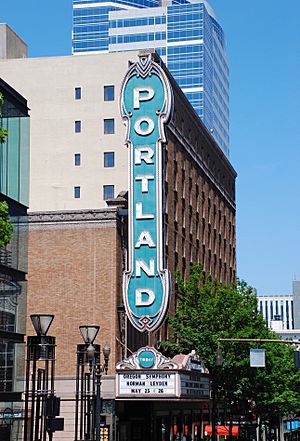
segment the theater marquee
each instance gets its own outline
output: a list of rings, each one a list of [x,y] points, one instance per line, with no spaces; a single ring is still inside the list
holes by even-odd
[[[199,358],[190,354],[183,357],[182,363],[178,363],[165,357],[155,349],[150,347],[146,347],[140,349],[129,357],[118,364],[116,368],[117,372],[116,377],[116,399],[138,399],[147,400],[180,399],[201,401],[209,398],[210,393],[209,386],[209,378],[208,373]]]
[[[147,331],[154,331],[160,327],[165,317],[169,303],[170,287],[169,272],[163,265],[163,254],[162,189],[162,152],[163,144],[166,140],[165,135],[165,126],[170,116],[172,105],[172,94],[170,85],[166,75],[160,66],[152,61],[151,54],[139,55],[139,61],[131,66],[127,72],[122,85],[120,102],[121,114],[127,129],[126,138],[126,144],[129,150],[129,250],[128,267],[123,278],[123,296],[127,314],[133,326],[142,332]]]

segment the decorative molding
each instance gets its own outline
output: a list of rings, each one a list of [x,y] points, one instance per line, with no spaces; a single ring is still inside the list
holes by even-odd
[[[34,212],[29,213],[28,217],[28,221],[31,227],[35,225],[47,224],[52,225],[65,223],[72,224],[76,224],[84,222],[93,223],[108,223],[119,222],[118,209],[114,208],[105,208],[107,209],[93,210],[80,210],[56,211]]]
[[[141,347],[138,351],[122,361],[116,365],[116,370],[140,370],[141,368],[139,364],[138,358],[140,353],[144,351],[150,351],[155,353],[155,362],[151,370],[160,370],[164,369],[177,370],[179,369],[179,365],[170,359],[164,356],[153,347]]]
[[[2,298],[2,295],[0,291],[0,309],[3,313],[3,311],[8,312],[14,315],[16,315],[17,301],[11,298],[5,297]]]

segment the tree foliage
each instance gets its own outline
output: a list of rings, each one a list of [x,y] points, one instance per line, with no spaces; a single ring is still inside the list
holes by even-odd
[[[263,419],[267,419],[270,412],[278,412],[282,414],[300,411],[300,390],[299,386],[300,376],[293,366],[293,351],[290,345],[279,343],[266,343],[260,346],[266,348],[266,368],[250,368],[249,348],[257,346],[249,343],[233,342],[219,342],[223,353],[224,360],[222,366],[216,366],[216,353],[219,338],[233,338],[278,339],[277,335],[268,330],[262,316],[257,309],[257,299],[252,289],[242,282],[238,282],[236,286],[226,286],[203,275],[201,267],[197,266],[191,270],[191,274],[186,283],[178,276],[178,300],[175,316],[170,318],[170,323],[174,336],[174,342],[164,342],[165,349],[170,353],[182,352],[186,353],[194,349],[201,356],[211,375],[212,387],[217,398],[230,406],[234,406],[243,401],[256,402],[256,411]]]
[[[0,202],[0,248],[4,247],[6,245],[10,242],[12,237],[13,227],[9,220],[9,217],[8,206],[6,202]],[[4,143],[7,137],[7,130],[3,128],[0,127],[0,144]],[[0,92],[0,118],[2,114],[1,110],[4,100],[3,96]]]
[[[8,132],[7,131],[7,130],[1,127],[0,128],[0,144],[3,144],[5,141],[7,137]],[[0,117],[2,116],[2,112],[1,111],[4,101],[3,95],[0,92]]]
[[[0,248],[4,247],[6,245],[10,242],[12,237],[13,227],[11,223],[10,222],[9,217],[8,206],[6,202],[4,201],[5,202],[0,202]]]

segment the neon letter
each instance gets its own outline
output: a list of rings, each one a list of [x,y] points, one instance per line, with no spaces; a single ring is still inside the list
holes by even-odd
[[[154,262],[155,264],[154,259],[150,259],[149,264],[149,266],[147,265],[145,261],[141,259],[137,259],[136,262],[136,277],[141,277],[141,269],[150,277],[155,275]]]
[[[139,175],[134,179],[137,181],[141,181],[142,183],[142,193],[148,193],[148,181],[150,180],[154,180],[154,176],[152,175]]]
[[[146,136],[150,134],[154,131],[154,121],[150,118],[146,116],[144,116],[137,119],[134,125],[135,132],[139,135],[144,136]],[[147,125],[147,127],[143,128],[141,126],[144,121]]]
[[[148,213],[143,214],[142,206],[142,202],[137,202],[136,205],[136,218],[137,220],[144,219],[152,219],[154,218],[154,214],[146,214]]]
[[[139,289],[136,289],[136,306],[149,306],[153,304],[155,300],[155,295],[153,291],[151,289],[147,288],[143,288]],[[143,294],[145,294],[149,297],[147,299],[143,300]]]
[[[151,87],[145,86],[143,87],[136,87],[133,89],[134,103],[134,109],[139,109],[140,107],[140,102],[142,101],[146,101],[151,100],[154,96],[154,91]]]
[[[156,246],[152,239],[150,233],[147,231],[145,230],[140,233],[140,234],[137,242],[135,246],[135,248],[140,248],[140,246],[145,245],[149,246],[149,248],[155,248]]]
[[[154,154],[154,150],[149,146],[141,146],[135,148],[135,165],[140,165],[142,160],[144,160],[146,164],[154,164],[153,158]]]

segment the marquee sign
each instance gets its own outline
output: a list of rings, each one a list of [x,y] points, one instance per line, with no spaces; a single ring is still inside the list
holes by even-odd
[[[166,140],[164,127],[170,116],[172,105],[172,91],[166,75],[160,66],[151,60],[151,54],[141,54],[138,62],[131,65],[125,77],[122,85],[120,102],[121,114],[127,129],[126,142],[129,152],[129,243],[128,266],[123,278],[123,292],[124,302],[127,314],[133,326],[142,332],[147,331],[154,331],[160,327],[165,317],[169,301],[170,290],[169,271],[163,266],[162,215],[162,145]]]
[[[145,398],[162,398],[167,397],[169,398],[178,396],[178,380],[176,372],[166,372],[162,371],[153,373],[149,371],[150,372],[135,372],[137,373],[126,372],[118,374],[117,391],[118,397],[134,397],[139,396]]]
[[[166,398],[170,399],[201,400],[209,399],[210,393],[208,372],[199,358],[192,353],[185,356],[181,354],[173,359],[170,359],[164,356],[153,347],[143,347],[129,357],[117,364],[116,369],[116,399],[142,399],[140,400],[156,399],[160,400]]]

